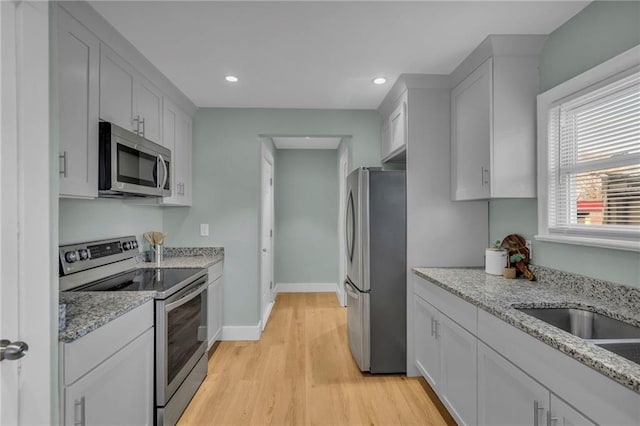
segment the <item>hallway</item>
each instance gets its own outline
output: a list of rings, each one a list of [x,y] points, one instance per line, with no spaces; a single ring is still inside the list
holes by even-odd
[[[209,361],[208,375],[181,418],[179,425],[209,424],[214,425],[310,425],[315,424],[338,425],[393,425],[408,424],[435,425],[454,424],[451,420],[445,421],[429,396],[430,392],[422,378],[408,378],[397,375],[370,376],[359,371],[349,352],[346,331],[346,309],[339,307],[334,293],[283,293],[278,295],[268,325],[258,342],[221,342]]]

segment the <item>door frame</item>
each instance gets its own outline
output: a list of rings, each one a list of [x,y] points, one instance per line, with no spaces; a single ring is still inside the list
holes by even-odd
[[[0,124],[0,238],[0,338],[25,341],[31,347],[25,357],[17,361],[4,361],[0,363],[0,424],[58,424],[58,361],[57,357],[58,279],[57,263],[58,227],[58,168],[57,141],[51,137],[50,115],[51,111],[49,80],[49,2],[16,1],[12,2],[0,2],[1,37],[0,46]]]
[[[346,181],[349,171],[349,152],[347,146],[339,156],[338,165],[339,198],[338,219],[338,242],[339,246],[338,255],[339,274],[336,294],[338,299],[338,303],[342,306],[347,306],[347,295],[344,286],[344,281],[346,277],[347,264],[346,257],[346,237],[345,222],[346,208],[347,188]]]
[[[264,226],[266,212],[270,211],[270,229],[274,231],[274,215],[275,211],[274,206],[275,203],[273,177],[275,174],[275,164],[273,154],[266,148],[266,142],[263,141],[261,145],[260,168],[260,223],[258,255],[260,260],[259,279],[260,281],[259,290],[261,330],[264,330],[268,321],[274,302],[275,285],[274,278],[274,245],[275,233],[272,234],[268,241],[265,241]],[[263,295],[266,289],[266,280],[263,280],[263,270],[265,267],[269,268],[269,295],[267,304],[263,299]],[[266,245],[271,254],[269,265],[265,265],[261,251]],[[271,177],[267,178],[265,174],[265,162],[271,165]],[[269,200],[265,200],[265,194],[264,187],[269,184],[271,188]]]

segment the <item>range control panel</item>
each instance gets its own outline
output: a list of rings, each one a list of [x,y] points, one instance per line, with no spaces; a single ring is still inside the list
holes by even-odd
[[[59,246],[60,270],[60,275],[67,275],[73,273],[82,271],[118,261],[134,257],[139,253],[137,240],[135,236],[127,236],[113,239],[94,241],[83,243],[65,245]]]

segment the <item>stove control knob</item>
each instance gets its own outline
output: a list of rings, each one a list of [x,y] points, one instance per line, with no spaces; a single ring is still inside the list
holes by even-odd
[[[87,249],[80,249],[78,252],[79,256],[79,260],[83,261],[88,259],[89,257],[89,253]]]
[[[131,247],[131,243],[128,241],[123,243],[123,248],[125,251],[130,249]]]
[[[73,263],[80,259],[79,258],[78,253],[75,251],[70,251],[65,253],[65,258],[68,263]]]
[[[133,244],[133,248],[137,248],[138,246],[138,245],[137,241],[133,241],[132,244]]]

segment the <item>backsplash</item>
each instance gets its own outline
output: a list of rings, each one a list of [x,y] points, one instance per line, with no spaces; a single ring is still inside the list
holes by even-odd
[[[588,297],[592,297],[601,300],[615,300],[617,305],[622,310],[636,310],[640,304],[640,288],[633,287],[572,273],[531,264],[529,268],[536,276],[536,280],[545,283],[575,292]]]

